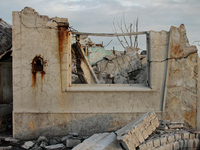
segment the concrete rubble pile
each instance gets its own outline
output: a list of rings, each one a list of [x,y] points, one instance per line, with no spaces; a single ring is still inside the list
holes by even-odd
[[[124,51],[106,50],[102,47],[103,48],[98,51],[98,55],[100,53],[104,53],[106,54],[105,51],[109,53],[109,55],[103,55],[97,56],[99,57],[89,54],[93,52],[87,51],[88,47],[94,47],[97,45],[90,40],[91,39],[84,37],[86,36],[81,36],[80,41],[76,42],[76,43],[80,43],[82,48],[84,51],[85,56],[89,56],[92,60],[96,59],[96,63],[92,63],[88,65],[91,65],[96,76],[97,77],[100,84],[147,84],[147,69],[146,54],[144,55],[137,54],[139,49],[136,49],[132,47],[126,47]],[[77,66],[77,59],[79,56],[74,52],[78,51],[72,47],[72,83],[75,84],[85,83],[81,78],[79,75],[84,73],[82,72],[77,71],[81,69]],[[81,59],[80,57],[79,60]]]
[[[101,84],[146,84],[147,75],[146,66],[146,61],[145,64],[142,64],[142,62],[139,58],[137,51],[137,50],[132,47],[127,47],[124,53],[117,51],[113,52],[111,55],[107,56],[106,56],[101,60],[95,63],[95,65],[93,65],[93,69],[94,69]]]
[[[132,150],[145,150],[149,149],[164,150],[170,150],[187,149],[198,150],[200,147],[200,131],[196,130],[188,130],[184,125],[184,123],[178,122],[171,122],[168,120],[158,120],[155,113],[149,112],[134,120],[122,128],[114,132],[108,132],[95,134],[88,138],[88,137],[79,136],[78,134],[74,133],[61,137],[50,137],[40,136],[37,140],[27,141],[20,141],[16,139],[9,137],[0,137],[0,150],[21,150],[25,149],[34,150],[71,150],[69,149],[78,150]]]
[[[12,26],[7,23],[0,18],[0,55],[1,55],[8,50],[10,50],[12,46]]]
[[[12,61],[12,56],[11,58],[12,52],[11,48],[12,46],[12,26],[10,25],[0,18],[0,133],[10,132],[11,129],[12,131],[12,113],[13,107],[12,102],[10,102],[8,97],[10,97],[12,90],[12,85],[8,91],[8,83],[4,77],[4,75],[9,76],[5,70],[6,67],[5,67],[9,62],[11,65]],[[9,81],[10,85],[11,85],[12,81]],[[11,72],[10,77],[12,76],[12,72]],[[6,62],[5,64],[3,63]],[[4,91],[5,93],[2,92]],[[11,69],[9,70],[11,71]]]

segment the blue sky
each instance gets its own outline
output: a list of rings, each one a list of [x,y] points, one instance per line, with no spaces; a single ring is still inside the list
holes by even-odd
[[[124,13],[127,24],[132,23],[134,24],[137,17],[139,17],[139,31],[146,31],[153,30],[157,31],[164,30],[169,31],[171,25],[178,26],[183,23],[187,30],[187,34],[190,44],[196,41],[200,41],[200,0],[33,0],[0,0],[0,18],[1,18],[12,25],[12,11],[20,11],[26,6],[34,8],[39,14],[43,15],[47,15],[50,17],[55,17],[55,16],[68,18],[70,25],[77,30],[81,32],[112,32],[112,25],[114,18],[119,19],[123,16],[123,12]]]

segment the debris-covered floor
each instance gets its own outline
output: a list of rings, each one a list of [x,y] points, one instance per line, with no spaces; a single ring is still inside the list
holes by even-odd
[[[27,141],[20,141],[9,136],[0,136],[0,150],[21,150],[25,149],[36,150],[71,150],[69,149],[78,150],[125,150],[135,150],[133,149],[142,150],[152,149],[161,150],[197,150],[200,148],[200,131],[188,129],[183,123],[179,122],[171,122],[168,120],[158,120],[155,113],[148,112],[134,120],[127,125],[120,129],[114,132],[109,132],[99,133],[95,134],[90,137],[84,136],[80,136],[76,133],[72,133],[65,136],[55,137],[46,137],[41,135],[38,139],[31,140]]]

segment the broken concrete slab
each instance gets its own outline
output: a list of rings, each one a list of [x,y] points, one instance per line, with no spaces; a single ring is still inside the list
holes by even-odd
[[[11,146],[2,146],[4,147],[0,147],[0,150],[13,150],[13,147]]]
[[[113,133],[105,133],[95,134],[89,138],[83,141],[84,142],[78,145],[74,148],[72,149],[75,150],[122,150],[121,146],[120,145],[119,140],[118,142],[115,134],[115,133],[111,132]]]
[[[83,83],[90,84],[97,84],[99,83],[97,78],[87,58],[88,57],[86,57],[81,45],[79,44],[81,43],[75,43],[73,44],[72,45],[72,49],[73,49],[76,56],[76,61],[77,59],[76,65],[77,69],[77,73],[80,80],[83,80]]]
[[[79,139],[67,139],[66,142],[66,147],[69,147],[70,148],[75,146],[81,143],[81,140]]]
[[[16,139],[11,137],[8,137],[4,139],[6,142],[16,143],[15,144],[19,142],[20,141]]]
[[[155,113],[149,112],[139,117],[124,127],[114,133],[118,134],[117,135],[117,139],[121,141],[121,143],[125,149],[132,149],[136,148],[139,144],[144,142],[155,129],[159,126],[159,122],[157,118]],[[138,135],[142,135],[143,136],[138,136]]]
[[[25,145],[22,145],[22,148],[27,149],[29,149],[34,146],[35,143],[31,141],[28,141],[23,144]]]
[[[45,146],[45,149],[50,150],[59,150],[65,147],[63,144],[57,144],[55,145]]]

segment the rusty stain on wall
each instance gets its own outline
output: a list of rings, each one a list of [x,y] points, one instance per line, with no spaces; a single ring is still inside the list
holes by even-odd
[[[184,119],[189,125],[190,126],[193,128],[196,128],[196,110],[191,110],[193,111],[187,111],[187,112],[183,114]]]
[[[33,132],[35,130],[34,125],[35,124],[31,121],[32,122],[29,122],[30,131]]]
[[[184,53],[181,46],[176,44],[172,44],[171,47],[171,51],[170,56],[173,58],[177,58],[185,56],[184,55]]]
[[[68,33],[69,35],[68,28],[66,27],[58,26],[59,36],[58,40],[59,38],[59,50],[60,56],[59,60],[60,58],[61,67],[62,69],[63,57],[63,50],[65,47],[67,43],[66,43],[68,40],[69,36]]]

